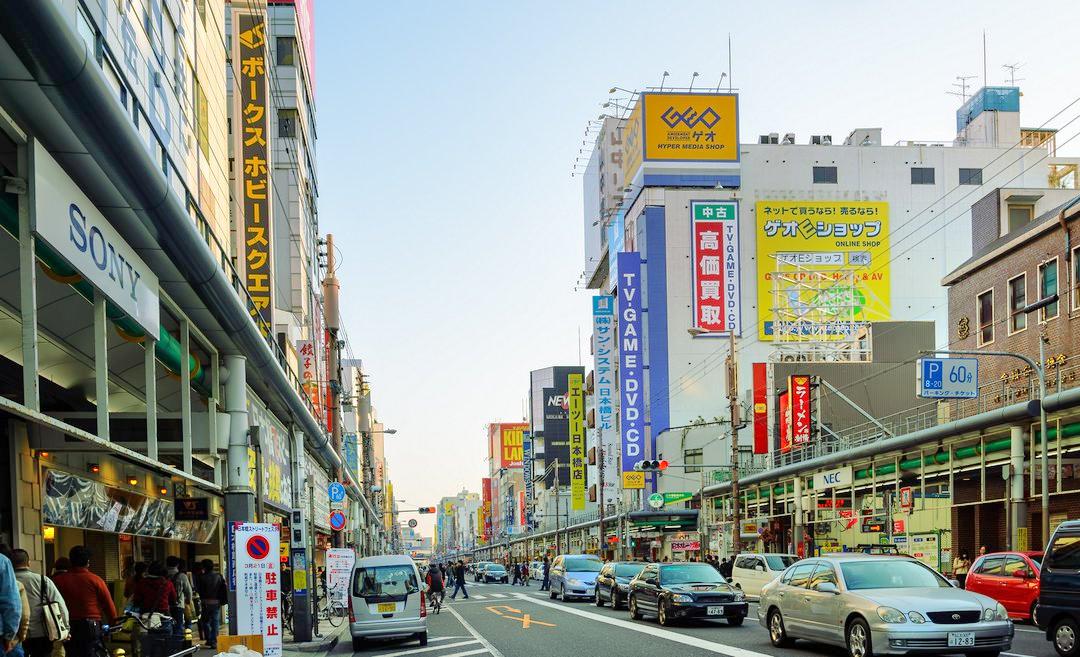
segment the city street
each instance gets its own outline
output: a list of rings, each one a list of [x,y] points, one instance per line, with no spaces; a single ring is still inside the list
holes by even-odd
[[[597,608],[589,601],[555,602],[534,583],[528,588],[498,584],[484,585],[469,583],[470,599],[448,601],[441,614],[429,617],[429,646],[422,648],[415,642],[371,642],[357,654],[385,657],[420,655],[427,657],[461,657],[486,654],[498,657],[592,657],[614,655],[661,655],[676,654],[680,657],[727,655],[732,657],[844,655],[843,649],[800,641],[791,649],[777,649],[770,644],[767,631],[756,622],[757,603],[751,603],[750,616],[742,627],[732,627],[721,621],[700,621],[663,628],[651,619],[632,621],[626,609]],[[1003,655],[1010,657],[1036,657],[1053,655],[1052,647],[1037,629],[1027,624],[1018,624],[1013,649]],[[332,655],[349,655],[352,649],[347,635],[343,635]]]

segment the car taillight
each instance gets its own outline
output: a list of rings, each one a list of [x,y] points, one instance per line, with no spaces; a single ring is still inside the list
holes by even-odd
[[[423,589],[420,592],[420,617],[424,619],[427,615],[426,602],[425,595]]]
[[[348,610],[350,623],[355,623],[355,615],[353,605],[353,599],[351,595],[348,596]]]

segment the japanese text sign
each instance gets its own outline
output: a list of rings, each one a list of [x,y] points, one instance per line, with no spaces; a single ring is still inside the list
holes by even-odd
[[[232,583],[236,592],[236,609],[230,612],[236,616],[237,634],[263,636],[264,657],[280,657],[282,649],[281,639],[282,625],[280,610],[280,566],[278,562],[280,534],[280,524],[233,522],[231,528]]]
[[[692,241],[692,266],[694,326],[706,332],[726,333],[732,331],[739,333],[740,323],[740,269],[738,235],[738,203],[734,201],[713,201],[709,202],[691,202]]]
[[[811,433],[811,394],[810,377],[806,375],[790,375],[788,381],[788,389],[790,409],[791,431],[791,442],[798,447],[809,442]]]
[[[593,338],[596,427],[601,453],[600,465],[603,475],[603,494],[606,501],[614,499],[619,486],[618,473],[619,442],[614,423],[614,414],[618,400],[615,388],[615,361],[616,357],[614,320],[615,298],[608,295],[599,295],[592,298],[593,318]]]
[[[634,471],[634,464],[644,458],[644,405],[642,380],[643,364],[642,335],[641,258],[638,252],[625,252],[617,254],[619,278],[617,289],[618,298],[619,370],[619,380],[621,403],[620,417],[621,445],[621,468],[623,489],[644,489],[644,472]]]
[[[583,393],[583,375],[579,373],[572,373],[568,375],[570,458],[570,468],[571,510],[583,510],[585,506],[585,491],[586,477],[585,454],[584,402]]]
[[[752,363],[753,383],[753,454],[768,454],[768,406],[767,383],[768,374],[766,363]]]

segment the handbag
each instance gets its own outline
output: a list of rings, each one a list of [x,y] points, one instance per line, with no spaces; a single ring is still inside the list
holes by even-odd
[[[54,643],[66,641],[70,636],[70,627],[64,616],[60,603],[49,599],[49,589],[44,575],[42,573],[40,584],[40,603],[42,610],[44,626],[47,638]]]

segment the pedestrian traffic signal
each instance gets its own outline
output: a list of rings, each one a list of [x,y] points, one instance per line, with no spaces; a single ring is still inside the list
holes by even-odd
[[[669,465],[668,460],[645,460],[635,463],[634,468],[635,470],[644,471],[662,471],[667,469]]]
[[[417,510],[421,514],[432,514],[436,513],[436,507],[432,506],[430,507],[421,507]]]

